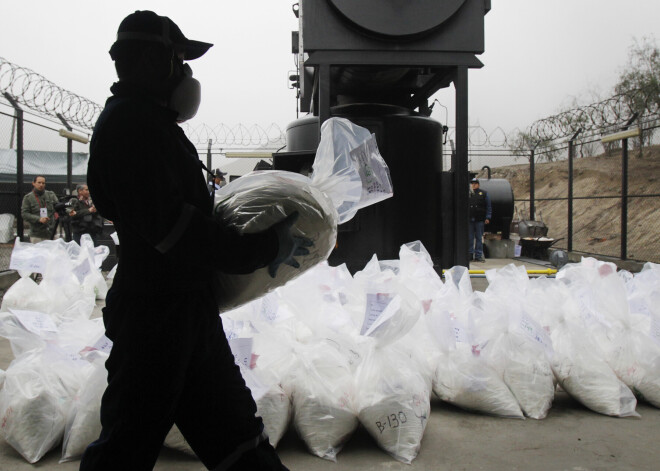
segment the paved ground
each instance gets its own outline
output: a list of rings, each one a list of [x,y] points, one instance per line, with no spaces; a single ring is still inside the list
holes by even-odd
[[[293,430],[289,430],[278,447],[283,461],[292,471],[313,470],[361,470],[365,471],[386,470],[437,471],[452,470],[553,470],[587,471],[606,470],[660,470],[660,410],[640,403],[637,410],[642,419],[619,419],[603,416],[588,410],[560,391],[546,419],[538,421],[494,418],[465,412],[436,400],[432,401],[432,413],[427,427],[419,456],[410,466],[397,462],[380,450],[364,429],[360,428],[339,455],[337,464],[311,456]],[[61,471],[78,470],[78,462],[58,464],[61,450],[56,448],[35,465],[30,465],[0,438],[0,470],[17,471],[39,469]],[[180,453],[164,449],[155,469],[161,471],[204,470],[198,461]],[[5,369],[13,357],[7,341],[0,339],[0,368]],[[485,264],[474,263],[472,269],[487,269],[506,265],[511,260],[490,260]],[[474,289],[485,289],[486,279],[473,279]],[[524,261],[528,269],[544,268],[529,261]]]

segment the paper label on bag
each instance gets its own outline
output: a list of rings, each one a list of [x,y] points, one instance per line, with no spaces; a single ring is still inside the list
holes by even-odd
[[[278,310],[279,306],[276,298],[272,296],[267,296],[262,299],[260,314],[263,318],[271,322],[278,320]]]
[[[47,333],[54,333],[59,331],[53,320],[48,314],[39,312],[23,310],[9,309],[9,310],[16,318],[25,329],[40,336]]]
[[[452,319],[453,330],[455,341],[458,343],[463,343],[470,344],[472,343],[470,334],[467,328],[464,327],[461,322],[455,319]]]
[[[87,258],[73,269],[73,272],[81,284],[86,277],[91,273],[91,266]]]
[[[361,335],[369,336],[372,333],[381,325],[393,316],[401,308],[401,300],[400,296],[387,293],[367,293],[367,301],[365,317],[361,331]]]
[[[112,348],[113,342],[104,335],[102,335],[99,339],[93,346],[94,349],[99,351],[104,352],[109,354]]]
[[[240,333],[244,327],[244,321],[240,321],[229,319],[223,319],[223,326],[225,333],[226,338],[229,340],[233,339],[238,338]]]
[[[650,335],[653,340],[660,345],[660,316],[655,315],[651,315],[651,320]]]
[[[75,365],[77,367],[83,367],[88,365],[88,361],[84,360],[80,353],[77,349],[74,350],[66,349],[51,343],[47,343],[45,351],[49,359],[57,360],[66,362],[71,366]]]
[[[33,251],[22,251],[13,251],[11,255],[10,264],[9,268],[18,271],[24,271],[32,273],[44,273],[47,263],[47,259],[45,254],[37,253]]]
[[[376,193],[390,194],[392,190],[389,177],[386,170],[380,166],[371,165],[372,155],[379,154],[375,137],[372,133],[371,137],[355,148],[350,151],[350,156],[358,165],[358,171],[363,184],[363,194],[370,195]]]
[[[250,368],[252,361],[253,338],[233,338],[228,341],[231,350],[233,354],[235,359],[235,363]]]
[[[547,353],[552,353],[553,351],[551,339],[548,334],[539,324],[526,314],[522,314],[519,326],[521,331],[529,338],[542,346]]]

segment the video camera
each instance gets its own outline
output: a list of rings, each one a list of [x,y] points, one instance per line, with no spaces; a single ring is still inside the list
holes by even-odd
[[[61,217],[68,216],[68,214],[66,210],[72,206],[71,199],[76,197],[73,195],[66,195],[59,198],[57,203],[54,205],[54,209],[57,214]]]

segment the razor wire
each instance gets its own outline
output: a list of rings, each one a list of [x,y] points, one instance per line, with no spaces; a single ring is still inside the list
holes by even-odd
[[[231,126],[221,123],[213,127],[203,124],[193,126],[188,123],[183,123],[181,126],[187,136],[195,146],[202,147],[209,144],[214,147],[225,148],[254,148],[277,149],[286,145],[286,138],[285,134],[277,124],[273,123],[266,127],[255,124],[248,126],[241,124]]]
[[[513,146],[514,140],[520,131],[516,128],[509,132],[504,131],[500,126],[490,131],[481,126],[468,126],[468,144],[470,147],[493,148],[503,148],[507,149]],[[456,127],[449,127],[447,135],[447,141],[454,141],[456,134]]]
[[[533,122],[527,129],[527,133],[530,137],[538,142],[552,142],[567,138],[581,129],[583,134],[597,133],[623,126],[637,113],[639,114],[637,118],[640,122],[660,118],[659,99],[652,89],[637,89],[624,93],[620,93],[596,103],[580,106]]]
[[[95,122],[103,108],[94,102],[58,86],[41,75],[31,70],[12,63],[0,56],[0,92],[9,94],[17,102],[40,114],[57,119],[60,115],[69,124],[88,130],[92,130]]]
[[[636,111],[640,111],[639,122],[660,119],[659,101],[653,90],[638,89],[625,93],[620,93],[599,102],[570,109],[535,121],[522,133],[518,128],[506,133],[500,126],[489,132],[481,126],[469,126],[468,131],[468,144],[472,147],[512,149],[519,146],[519,135],[524,134],[537,142],[548,144],[566,138],[581,128],[583,135],[594,133],[624,125]],[[68,123],[91,131],[103,107],[96,103],[62,88],[32,70],[16,65],[0,57],[0,91],[10,94],[15,100],[40,114],[53,118],[63,117]],[[248,126],[241,124],[230,126],[222,123],[215,126],[203,124],[192,126],[186,122],[182,126],[189,139],[197,146],[205,146],[211,143],[218,148],[248,147],[263,148],[279,148],[286,145],[286,135],[278,125],[274,123],[265,128],[256,124]],[[452,141],[455,137],[455,128],[450,128],[446,137]]]
[[[18,103],[44,117],[59,119],[58,113],[69,124],[91,131],[103,108],[99,104],[60,87],[40,74],[29,69],[12,63],[0,56],[0,93],[7,93]],[[182,127],[189,138],[196,146],[205,146],[211,141],[213,145],[222,148],[245,147],[258,148],[279,148],[285,145],[285,134],[277,124],[273,123],[266,127],[255,124],[250,125],[240,124],[231,126],[223,123],[211,127],[205,124],[193,126],[185,122]]]

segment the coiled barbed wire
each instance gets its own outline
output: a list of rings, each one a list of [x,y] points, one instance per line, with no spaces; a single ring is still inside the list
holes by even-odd
[[[205,146],[210,142],[213,147],[227,148],[238,147],[245,147],[280,148],[286,144],[286,138],[285,134],[277,124],[273,123],[267,128],[254,124],[250,126],[239,124],[231,127],[222,123],[213,127],[204,124],[193,126],[184,122],[181,126],[189,139],[197,146]]]
[[[637,112],[639,113],[638,119],[647,121],[655,116],[659,116],[657,92],[654,98],[653,89],[639,89],[624,93],[620,93],[599,102],[578,107],[532,122],[527,131],[528,135],[539,142],[551,142],[567,138],[580,129],[586,134],[597,132],[622,126]]]
[[[471,147],[496,148],[510,148],[513,144],[513,140],[520,131],[517,127],[509,132],[504,131],[500,126],[490,131],[481,126],[468,126],[468,145]],[[447,141],[455,141],[455,137],[456,131],[455,127],[449,127],[447,137]]]
[[[653,89],[640,89],[625,93],[620,93],[599,102],[564,111],[535,121],[526,129],[525,134],[537,142],[548,143],[566,138],[582,128],[583,134],[599,132],[625,124],[637,109],[640,114],[639,119],[647,121],[655,117],[660,118],[659,101]],[[34,71],[14,64],[0,57],[0,92],[7,92],[19,103],[45,116],[56,118],[60,115],[70,124],[91,131],[102,109],[98,104],[60,87]],[[283,147],[286,142],[286,135],[276,123],[264,128],[256,124],[249,126],[241,124],[230,126],[222,123],[212,127],[205,124],[193,126],[185,122],[183,128],[190,140],[197,146],[206,146],[210,140],[215,147]],[[470,147],[514,148],[519,141],[520,130],[516,129],[507,133],[499,127],[489,132],[480,126],[470,126],[468,132]],[[447,139],[454,139],[455,128],[449,128]]]
[[[58,86],[41,75],[29,69],[13,64],[0,56],[0,92],[5,92],[11,95],[17,102],[26,106],[30,109],[44,115],[57,119],[59,114],[70,124],[88,130],[92,129],[103,107],[94,102]]]
[[[0,57],[0,92],[7,92],[14,100],[41,115],[57,119],[59,113],[70,125],[91,131],[103,107],[96,103],[58,86],[41,75],[27,68],[16,65]],[[205,124],[193,126],[185,122],[182,127],[191,141],[198,146],[206,146],[210,139],[215,147],[282,147],[285,143],[285,135],[279,126],[274,123],[265,128],[257,124],[249,125],[239,124],[232,126],[222,123],[212,127]]]

